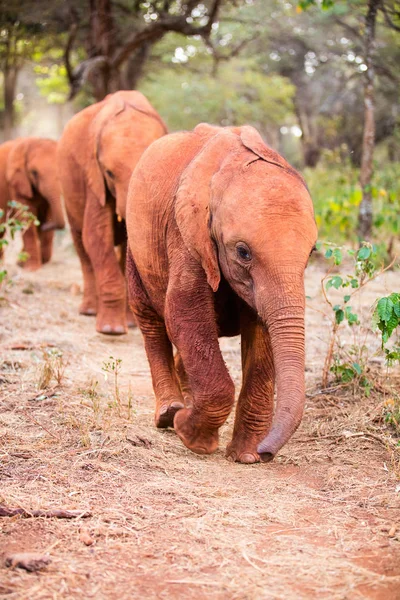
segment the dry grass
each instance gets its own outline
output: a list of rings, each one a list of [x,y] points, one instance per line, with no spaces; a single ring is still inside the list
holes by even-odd
[[[222,454],[232,430],[232,416],[222,431],[220,451],[210,457],[199,457],[187,452],[172,431],[156,431],[153,426],[153,405],[151,383],[140,334],[136,330],[123,338],[109,339],[95,333],[93,319],[78,316],[80,272],[67,240],[63,240],[57,249],[55,262],[33,275],[19,274],[2,316],[0,334],[0,474],[2,503],[30,510],[60,508],[92,512],[92,518],[70,520],[14,517],[1,519],[0,599],[93,598],[103,600],[139,598],[228,599],[326,599],[363,598],[388,600],[400,598],[400,496],[395,441],[381,419],[390,390],[367,399],[334,389],[330,394],[317,394],[315,383],[322,370],[325,328],[322,316],[315,312],[308,313],[308,399],[303,425],[273,464],[248,466],[232,464]],[[44,570],[35,574],[3,567],[6,553],[31,551],[50,554],[53,562]],[[48,348],[61,352],[65,369],[58,384],[53,372],[45,387],[41,381]],[[237,384],[240,380],[240,351],[238,339],[222,340],[223,353]],[[111,356],[122,360],[118,382],[119,406],[112,377],[105,381],[102,368]],[[316,268],[307,274],[309,294],[317,290],[320,274]],[[25,296],[21,291],[29,283],[34,293]],[[94,544],[86,546],[85,535],[94,540]],[[375,285],[384,290],[383,280]]]

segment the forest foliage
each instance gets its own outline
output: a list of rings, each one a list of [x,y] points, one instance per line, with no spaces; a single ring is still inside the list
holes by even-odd
[[[310,1],[303,2],[276,0],[236,0],[193,2],[146,2],[102,0],[44,2],[29,0],[1,1],[0,61],[3,88],[6,75],[12,69],[16,77],[31,74],[40,93],[49,103],[63,103],[73,96],[75,111],[116,88],[136,87],[148,95],[171,129],[186,129],[203,120],[229,125],[246,122],[257,126],[269,142],[280,149],[297,165],[314,167],[327,155],[360,167],[363,126],[363,77],[366,67],[363,56],[362,36],[367,3],[360,0],[328,2],[329,10],[322,10]],[[377,51],[374,58],[376,77],[376,143],[384,146],[384,157],[399,160],[399,120],[398,67],[400,56],[397,31],[387,26],[382,14],[377,25]],[[24,120],[26,99],[15,89],[16,125]],[[216,5],[219,11],[210,25],[211,13]],[[99,91],[97,81],[106,79],[103,90]],[[0,107],[4,121],[4,92]],[[144,41],[135,46],[135,39],[141,35]],[[102,57],[112,66],[101,64]],[[107,22],[112,29],[107,34]]]

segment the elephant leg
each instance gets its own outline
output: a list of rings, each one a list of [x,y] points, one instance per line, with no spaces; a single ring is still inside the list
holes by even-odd
[[[250,312],[248,308],[244,307],[241,317],[241,341],[243,382],[237,405],[232,442],[227,447],[226,456],[237,462],[248,463],[260,462],[260,458],[257,451],[257,445],[265,437],[271,426],[273,414],[274,382],[274,369],[271,342],[268,332],[258,320],[256,315]]]
[[[71,222],[71,233],[74,243],[76,251],[80,260],[83,278],[83,283],[84,287],[83,292],[83,299],[78,312],[83,315],[94,316],[97,312],[97,303],[96,282],[94,272],[89,255],[87,253],[84,247],[82,239],[82,233],[75,228]]]
[[[89,256],[95,273],[97,296],[98,300],[97,305],[96,330],[101,333],[111,335],[119,335],[127,333],[126,314],[126,289],[125,278],[121,271],[114,247],[113,214],[111,205],[100,206],[96,198],[88,200],[84,217],[83,236],[84,246]]]
[[[54,235],[54,231],[39,231],[39,235],[41,251],[41,256],[42,264],[48,263],[51,259],[52,255]]]
[[[127,239],[120,245],[121,252],[119,261],[121,270],[125,278],[126,274],[126,269],[127,247]],[[130,308],[128,298],[128,291],[127,289],[126,306],[126,314],[127,324],[129,328],[135,328],[137,325],[135,317],[133,313]]]
[[[185,408],[174,363],[172,344],[168,338],[164,322],[154,310],[143,288],[141,280],[132,257],[129,252],[127,264],[127,279],[130,305],[135,316],[144,338],[145,348],[150,367],[154,392],[156,401],[155,421],[156,427],[161,428],[172,427],[175,414],[178,410]]]
[[[188,378],[193,397],[192,406],[177,412],[174,419],[174,428],[180,438],[189,449],[198,454],[210,454],[218,448],[218,430],[228,417],[234,401],[234,386],[227,369],[219,347],[217,325],[212,291],[206,281],[204,272],[199,264],[193,259],[188,269],[182,270],[181,262],[177,261],[175,270],[171,267],[169,285],[166,298],[165,319],[169,336],[179,352]]]
[[[18,265],[29,271],[34,271],[40,268],[42,264],[41,259],[41,252],[40,241],[38,233],[37,225],[31,225],[23,234],[23,252],[28,254],[28,257],[26,261],[18,261]]]
[[[175,368],[178,376],[181,392],[185,402],[185,406],[191,406],[193,402],[193,396],[188,376],[184,367],[182,359],[180,353],[176,352],[174,359],[175,364]]]

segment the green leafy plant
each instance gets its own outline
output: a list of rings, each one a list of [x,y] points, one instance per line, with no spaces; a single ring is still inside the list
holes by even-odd
[[[400,362],[400,343],[395,343],[390,349],[386,345],[393,333],[400,327],[400,293],[394,292],[388,296],[380,298],[376,304],[372,319],[373,326],[381,332],[381,343],[382,349],[385,353],[387,364],[392,365],[395,361]]]
[[[315,207],[316,219],[321,238],[328,240],[337,244],[354,244],[355,248],[359,242],[357,235],[357,222],[362,193],[358,180],[358,171],[341,160],[339,169],[336,163],[322,162],[314,169],[305,169],[304,173],[312,195]],[[391,260],[398,251],[399,243],[400,222],[398,217],[400,210],[400,168],[399,163],[386,163],[376,170],[371,188],[374,218],[373,223],[373,238],[376,244],[377,252],[375,260],[378,264],[383,260]]]
[[[0,256],[5,247],[9,245],[10,241],[15,239],[15,235],[19,232],[24,233],[32,224],[39,225],[39,222],[26,206],[16,201],[12,201],[8,203],[8,209],[6,213],[0,209]],[[0,266],[0,288],[8,282],[8,273],[5,268]],[[18,256],[18,262],[25,262],[30,256],[25,252],[20,252]]]
[[[366,395],[370,394],[371,384],[367,375],[367,368],[366,345],[354,333],[354,329],[360,330],[361,325],[359,316],[353,307],[352,298],[366,285],[389,267],[377,269],[376,264],[377,247],[369,242],[362,242],[361,246],[358,251],[333,244],[329,242],[317,243],[317,249],[323,252],[325,257],[332,264],[322,279],[321,284],[323,295],[327,304],[330,308],[331,329],[330,340],[323,370],[322,385],[327,388],[329,373],[334,373],[336,379],[345,384],[356,383],[363,388]],[[338,336],[339,329],[346,324],[353,330],[354,343],[349,349],[345,349]],[[344,259],[351,264],[350,272],[345,274],[332,272],[343,264]],[[330,299],[329,294],[334,290],[342,293],[342,297],[339,301]]]

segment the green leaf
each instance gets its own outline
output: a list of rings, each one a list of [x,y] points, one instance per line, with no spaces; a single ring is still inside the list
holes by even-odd
[[[386,324],[386,329],[389,337],[390,337],[399,324],[399,320],[397,316],[393,313],[389,320]]]
[[[342,309],[338,309],[340,310],[335,311],[335,319],[337,324],[340,324],[344,319],[344,312]]]
[[[355,371],[356,371],[358,375],[361,375],[362,373],[362,369],[360,365],[358,364],[360,363],[353,363],[353,367]]]
[[[333,250],[330,248],[328,248],[325,253],[325,258],[331,258],[333,254]]]
[[[357,256],[357,260],[366,260],[370,257],[371,253],[371,248],[367,246],[363,246],[358,252]]]
[[[333,251],[333,253],[334,261],[335,265],[340,265],[342,261],[342,253],[340,249],[339,248],[335,248]]]
[[[344,298],[344,302],[347,303],[351,298],[351,296],[349,295],[345,295]]]
[[[378,302],[377,307],[377,311],[379,316],[382,321],[386,322],[390,320],[393,310],[394,306],[392,301],[389,296],[384,298],[381,298]]]
[[[327,282],[326,289],[330,289],[332,287],[336,288],[334,289],[339,289],[343,283],[343,278],[337,275],[333,277]]]
[[[349,306],[347,306],[345,310],[345,316],[348,321],[349,325],[351,326],[355,324],[358,324],[359,322],[357,314],[356,314],[352,312],[352,308]]]

